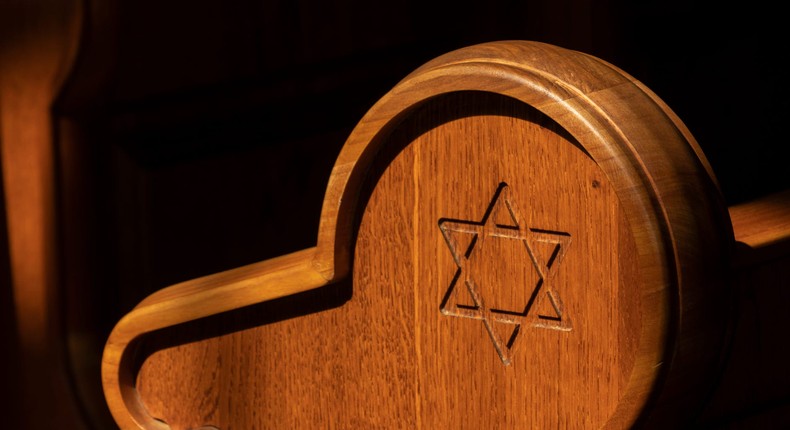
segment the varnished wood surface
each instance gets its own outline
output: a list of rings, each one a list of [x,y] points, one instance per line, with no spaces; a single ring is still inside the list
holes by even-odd
[[[626,287],[639,282],[633,237],[610,182],[592,160],[555,124],[516,101],[477,94],[443,96],[414,114],[415,119],[400,126],[391,139],[411,142],[385,170],[365,210],[356,249],[355,279],[368,279],[379,288],[395,289],[413,305],[413,314],[405,318],[414,326],[414,413],[421,428],[603,428],[611,418],[626,388],[636,359],[641,323],[641,298],[637,290]],[[393,244],[382,252],[381,243]]]
[[[615,8],[589,8],[587,2],[555,3],[489,4],[484,10],[455,8],[449,18],[441,7],[413,3],[387,5],[391,24],[371,25],[381,6],[346,4],[323,7],[261,7],[255,0],[229,6],[202,2],[81,3],[80,50],[52,48],[52,36],[69,24],[73,2],[10,2],[0,4],[0,55],[8,59],[27,49],[31,58],[67,58],[57,75],[70,76],[66,91],[54,89],[48,97],[58,99],[48,124],[29,120],[31,111],[52,113],[49,103],[5,103],[0,128],[52,130],[52,145],[37,145],[29,153],[45,154],[30,165],[29,177],[52,177],[57,185],[44,193],[64,205],[36,229],[37,216],[11,224],[13,234],[58,230],[59,241],[47,232],[48,252],[26,252],[37,245],[14,247],[14,260],[49,271],[47,288],[12,287],[8,242],[0,235],[0,273],[4,316],[4,358],[32,369],[33,384],[23,383],[19,370],[6,368],[8,386],[26,389],[4,403],[4,424],[16,428],[42,427],[113,428],[111,421],[97,420],[96,414],[107,415],[97,369],[102,345],[113,323],[147,294],[164,285],[312,245],[312,228],[283,228],[282,218],[313,226],[329,165],[315,160],[332,160],[349,126],[358,119],[357,113],[419,59],[466,42],[502,35],[535,37],[603,55],[649,82],[681,111],[718,167],[728,198],[737,200],[786,183],[781,157],[764,157],[780,139],[781,128],[754,124],[776,124],[785,116],[783,85],[771,85],[781,75],[774,66],[779,27],[760,17],[757,32],[747,26],[755,11],[778,20],[781,15],[757,6],[719,17],[711,27],[708,9],[700,5],[683,8],[684,14],[663,15],[672,5],[635,5],[618,1]],[[0,74],[23,76],[25,92],[49,93],[53,82],[34,71],[44,63],[0,60]],[[162,166],[154,176],[138,160],[120,167],[101,154],[128,152],[142,153],[146,161],[174,160],[180,167]],[[44,312],[16,313],[12,301],[28,291],[27,303],[45,303]],[[652,44],[656,27],[648,23],[655,15],[675,30],[659,44]],[[14,182],[27,203],[38,198],[41,182]],[[246,140],[271,149],[225,156]],[[32,353],[45,359],[30,360],[31,329],[36,339],[56,339]],[[74,47],[77,25],[55,39],[55,44]],[[750,91],[719,91],[722,82],[749,82]],[[310,178],[289,173],[297,153]],[[0,219],[4,224],[6,209],[26,206],[17,199],[0,204]],[[276,205],[279,215],[258,203],[259,192]],[[117,22],[100,11],[116,6],[122,11]],[[156,192],[145,194],[131,188],[144,180]],[[212,134],[200,133],[207,125],[224,138],[212,146]],[[80,418],[62,408],[73,403],[84,410]],[[289,140],[273,145],[268,138],[280,135],[282,129]],[[18,342],[16,319],[20,319],[27,336]],[[71,389],[48,390],[52,383],[64,388],[63,380],[72,381]],[[19,405],[54,412],[45,414],[31,413]],[[107,186],[120,179],[128,186],[114,190]],[[330,136],[316,132],[328,127],[341,131]],[[268,131],[253,138],[249,126]],[[339,32],[333,16],[348,24]],[[250,114],[250,107],[276,115]],[[730,53],[747,52],[734,63]],[[782,319],[761,318],[776,327]],[[49,159],[47,146],[62,158]],[[168,136],[185,132],[176,144]],[[54,205],[45,199],[42,205],[50,213]],[[435,26],[438,17],[452,27]],[[748,151],[741,151],[740,142],[749,142]],[[68,57],[80,58],[76,69]],[[57,259],[65,271],[51,267]],[[270,189],[265,178],[277,178]],[[264,32],[255,30],[264,21]]]
[[[140,337],[153,331],[203,318],[234,309],[316,288],[326,283],[326,279],[312,269],[313,248],[176,285],[159,291],[142,302],[118,323],[107,342],[102,362],[102,379],[108,404],[118,424],[124,428],[168,428],[150,416],[144,405],[140,403],[132,372],[136,371],[134,351]]]
[[[679,118],[652,92],[624,72],[592,57],[539,43],[503,42],[480,45],[452,52],[426,64],[399,83],[369,111],[351,135],[339,157],[327,190],[318,242],[318,257],[324,271],[337,274],[349,252],[342,246],[351,229],[350,206],[354,206],[356,185],[370,158],[392,127],[413,107],[428,98],[457,90],[482,90],[510,96],[542,111],[575,137],[613,182],[634,230],[643,278],[649,285],[640,289],[652,292],[653,305],[644,307],[643,359],[622,406],[632,418],[645,402],[671,406],[671,414],[659,407],[653,417],[666,426],[695,410],[717,368],[727,316],[726,270],[732,240],[729,219],[710,170],[694,140]],[[668,389],[656,392],[651,385],[663,379]],[[662,342],[685,339],[663,350]],[[703,243],[710,252],[698,252]]]
[[[398,146],[411,142],[387,167],[367,205],[357,241],[352,298],[342,307],[159,352],[145,362],[137,382],[148,411],[179,429],[211,424],[221,428],[268,428],[282,424],[289,428],[433,428],[602,427],[616,408],[633,368],[641,323],[639,290],[628,288],[637,282],[633,239],[612,187],[592,160],[571,141],[533,121],[545,120],[516,102],[468,96],[448,97],[400,128],[389,144]],[[524,239],[496,239],[503,232],[479,235],[467,268],[472,272],[483,301],[474,312],[495,312],[487,322],[494,334],[489,332],[480,317],[462,318],[443,314],[443,309],[475,306],[466,285],[458,280],[454,297],[447,297],[457,266],[438,222],[451,217],[479,222],[490,209],[488,226],[515,226]],[[240,395],[245,399],[245,408],[222,409],[221,405]],[[470,244],[459,235],[455,244],[466,250]],[[508,316],[520,319],[517,325],[497,321]],[[197,370],[203,367],[217,369],[208,375]],[[505,348],[508,364],[496,351]],[[504,189],[499,187],[502,179],[512,179]],[[506,346],[517,326],[512,347]],[[234,365],[218,365],[225,357]],[[322,333],[322,327],[332,327],[332,333]],[[446,117],[462,117],[446,124]],[[557,171],[576,173],[558,177]],[[555,249],[562,256],[551,261]],[[546,242],[560,236],[563,242]],[[528,305],[537,287],[537,297]]]
[[[234,360],[225,365],[228,349],[245,356],[238,340],[245,330],[206,340],[176,341],[147,358],[134,384],[136,366],[122,360],[133,337],[180,322],[231,310],[243,302],[223,303],[219,293],[193,313],[196,290],[185,284],[147,301],[120,323],[108,345],[105,363],[105,390],[116,418],[126,427],[134,426],[124,407],[144,426],[163,426],[157,417],[178,428],[217,423],[284,421],[290,423],[331,421],[351,425],[385,426],[394,416],[415,424],[453,418],[489,392],[517,402],[473,406],[479,423],[492,424],[491,411],[505,410],[505,424],[569,422],[584,415],[594,427],[624,428],[637,422],[663,426],[677,424],[697,412],[715,372],[727,315],[719,302],[731,231],[711,170],[685,127],[660,99],[624,72],[592,57],[540,43],[504,42],[471,47],[439,58],[408,76],[370,110],[349,138],[330,177],[312,265],[295,267],[287,290],[296,291],[300,279],[314,286],[343,279],[352,267],[353,245],[357,245],[349,304],[255,328],[251,343],[271,347],[254,350],[265,368],[243,373]],[[381,185],[395,195],[383,197],[380,210],[374,188],[370,217],[363,207],[372,162],[391,149],[398,133],[409,133],[409,119],[423,132],[418,107],[426,100],[461,91],[482,91],[548,118],[556,135],[510,123],[458,123],[424,139],[441,143],[422,148],[418,134],[395,161],[393,186],[383,173]],[[506,321],[535,328],[503,343],[507,329],[483,321],[502,323],[501,311],[524,298],[524,289],[490,290],[499,308],[485,306],[473,291],[453,293],[446,284],[423,289],[422,278],[440,280],[465,267],[480,273],[481,284],[533,282],[525,272],[506,277],[517,252],[505,245],[516,239],[523,241],[536,271],[541,272],[547,248],[564,249],[542,274],[546,295],[536,294],[533,312]],[[529,383],[501,386],[475,373],[469,365],[489,370],[505,368]],[[443,336],[451,321],[468,324],[459,331],[461,339],[478,338],[473,349],[451,337],[430,338],[423,326],[434,328],[430,336]],[[267,399],[265,417],[254,406],[248,415],[228,414],[239,401]],[[506,255],[490,265],[471,259],[473,246],[465,241],[474,232],[481,236],[478,255]],[[136,318],[162,301],[171,312],[192,317]],[[522,221],[548,223],[565,218],[569,227],[537,227],[518,237]],[[574,289],[561,281],[571,274],[595,280],[587,290]],[[557,360],[553,366],[526,366],[543,350]],[[211,374],[217,385],[179,373],[178,369]],[[546,405],[557,413],[523,413],[524,405]],[[275,296],[265,292],[246,295],[245,305]],[[461,351],[459,358],[437,358],[449,348]],[[535,140],[532,145],[508,147],[510,141]],[[184,391],[173,392],[179,381],[191,381]],[[242,384],[234,374],[256,375]],[[495,227],[488,227],[485,207],[489,209]],[[135,404],[138,388],[147,406]],[[478,344],[487,337],[488,356]],[[441,391],[441,383],[454,384],[449,392]],[[443,177],[448,183],[424,187]],[[315,283],[316,270],[327,279]],[[174,409],[169,403],[195,406]],[[388,395],[373,395],[388,386]],[[543,139],[558,144],[541,147]],[[430,235],[423,222],[434,224]],[[450,400],[431,396],[461,396]],[[529,355],[527,344],[538,345]]]

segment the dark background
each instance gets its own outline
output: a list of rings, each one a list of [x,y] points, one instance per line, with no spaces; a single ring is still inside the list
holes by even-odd
[[[102,346],[115,322],[145,296],[167,285],[314,246],[323,194],[333,162],[347,135],[368,108],[406,74],[437,55],[472,44],[505,39],[537,40],[593,54],[627,71],[657,93],[685,122],[709,158],[728,204],[735,204],[790,187],[783,148],[786,144],[782,123],[789,110],[784,74],[786,26],[773,2],[706,3],[687,1],[568,0],[463,2],[453,1],[228,1],[140,1],[107,2],[85,27],[78,60],[54,108],[58,129],[59,214],[64,326],[75,387],[88,429],[111,427],[101,396],[98,371]],[[0,238],[0,274],[8,267],[4,236]]]

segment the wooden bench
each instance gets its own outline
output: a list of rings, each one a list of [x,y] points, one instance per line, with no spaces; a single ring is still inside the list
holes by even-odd
[[[105,347],[102,372],[105,395],[115,420],[123,429],[264,428],[677,428],[688,425],[717,428],[753,406],[790,396],[790,376],[783,361],[790,357],[772,320],[780,316],[790,295],[787,289],[790,228],[790,194],[785,193],[727,208],[713,171],[691,133],[658,95],[617,67],[585,54],[535,42],[510,41],[471,46],[437,58],[408,75],[370,109],[350,135],[329,178],[316,244],[313,248],[168,287],[146,298],[117,324]],[[790,412],[781,409],[761,418],[789,424]]]

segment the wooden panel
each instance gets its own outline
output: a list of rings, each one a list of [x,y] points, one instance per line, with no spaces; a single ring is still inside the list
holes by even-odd
[[[708,294],[721,289],[730,225],[710,168],[690,133],[671,110],[643,85],[612,65],[582,54],[539,43],[505,42],[473,46],[435,59],[408,76],[371,108],[349,137],[335,164],[326,193],[316,247],[276,260],[176,285],[150,296],[117,324],[108,342],[103,363],[104,388],[113,414],[123,428],[184,428],[231,425],[337,423],[340,427],[392,425],[393,417],[420,425],[452,420],[489,426],[495,418],[511,424],[565,424],[583,417],[593,427],[623,428],[645,419],[659,428],[683,423],[698,410],[715,371],[728,309],[717,306],[725,296]],[[287,312],[287,300],[264,308],[268,318],[249,325],[227,325],[239,308],[343,280],[352,273],[351,299],[343,306],[321,304],[318,290],[300,295],[304,312]],[[208,316],[233,330],[219,332],[181,325]],[[133,353],[147,337],[141,366],[133,366]],[[240,348],[255,360],[234,359]],[[245,351],[248,340],[265,348]],[[460,418],[459,411],[473,412],[473,420]],[[488,396],[494,400],[488,407],[477,403]],[[165,332],[170,340],[156,347]]]
[[[469,94],[435,101],[419,118],[397,130],[415,140],[391,164],[378,184],[365,213],[357,244],[355,266],[375,282],[371,287],[395,289],[414,302],[413,323],[415,334],[418,421],[426,428],[594,428],[603,426],[613,414],[633,367],[640,324],[638,289],[627,288],[639,282],[634,259],[634,244],[617,199],[603,172],[560,128],[526,106],[510,100]],[[392,204],[393,196],[413,195],[405,205]],[[405,267],[401,262],[412,261],[413,267]]]
[[[138,388],[150,413],[178,429],[210,424],[220,428],[303,427],[322,426],[380,428],[397,421],[408,427],[488,428],[499,426],[600,427],[609,419],[633,367],[640,321],[638,290],[628,287],[639,282],[633,261],[634,243],[614,192],[595,163],[556,126],[525,105],[504,99],[465,95],[438,101],[401,128],[390,144],[398,147],[413,140],[384,172],[364,213],[356,249],[353,296],[342,307],[159,351],[147,359],[138,377]],[[442,124],[445,117],[459,119]]]
[[[38,5],[10,1],[0,4],[0,56],[9,59],[28,49],[27,61],[3,61],[2,73],[22,75],[29,83],[38,78],[28,60],[79,57],[76,68],[59,66],[58,74],[70,76],[64,92],[48,78],[35,85],[15,88],[55,99],[55,122],[50,121],[51,104],[32,97],[2,105],[5,132],[23,129],[40,131],[27,155],[55,173],[31,169],[19,159],[9,162],[25,168],[24,176],[43,178],[6,207],[17,213],[34,200],[44,201],[39,209],[52,213],[52,198],[60,203],[55,217],[31,217],[11,223],[10,237],[38,229],[49,243],[43,248],[31,241],[16,247],[15,260],[25,260],[38,267],[29,277],[54,278],[20,287],[25,302],[52,311],[19,313],[27,344],[55,325],[38,321],[65,321],[55,339],[68,338],[72,356],[66,358],[61,345],[32,367],[33,378],[46,385],[51,381],[39,368],[54,369],[52,358],[74,371],[66,379],[90,388],[92,397],[82,399],[81,409],[104,412],[98,381],[99,350],[112,324],[146,294],[166,284],[310,245],[312,235],[297,216],[312,222],[318,218],[318,200],[305,197],[304,189],[320,192],[333,155],[349,127],[373,99],[423,59],[469,42],[507,38],[542,40],[600,55],[626,68],[668,99],[696,133],[717,168],[727,197],[739,199],[787,184],[782,157],[763,157],[779,139],[785,114],[781,68],[775,67],[777,49],[782,46],[780,14],[767,8],[748,8],[709,19],[710,7],[675,2],[647,5],[616,1],[593,9],[589,0],[566,2],[491,3],[480,9],[411,2],[385,5],[389,22],[379,20],[381,6],[346,1],[331,5],[274,1],[262,6],[253,0],[226,5],[198,2],[74,3],[86,18],[74,26],[63,1]],[[220,154],[206,154],[204,143],[213,139],[202,132],[225,113],[243,126],[246,122],[271,132],[265,118],[292,139],[294,128],[312,137],[295,145],[288,140],[274,145],[273,153],[235,154],[253,167],[247,170]],[[169,148],[180,167],[148,176],[146,164],[120,170],[103,154],[120,151],[127,151]],[[297,159],[304,166],[304,151],[320,147],[329,157],[310,151],[317,168],[310,167],[312,178],[281,176],[285,160]],[[216,147],[228,152],[241,141],[267,141],[240,126],[231,138],[222,130]],[[164,180],[150,183],[153,193],[136,195],[110,185],[116,180],[131,182],[137,178]],[[278,177],[269,190],[262,175],[250,181],[220,170],[266,173]],[[65,404],[60,395],[44,400],[36,389],[29,389],[30,404],[39,409],[43,403]],[[720,88],[741,88],[732,82],[750,82],[749,91],[724,91]],[[270,102],[278,110],[259,113],[249,110]],[[59,298],[33,298],[43,290],[56,291]],[[674,29],[657,43],[654,34],[670,26]],[[65,272],[53,271],[49,260],[62,262]],[[11,280],[1,294],[13,301]],[[732,52],[744,53],[743,61],[732,63]],[[119,9],[119,19],[107,17],[107,10]],[[19,98],[4,86],[6,101]],[[195,155],[213,157],[212,162],[194,161]],[[33,9],[47,16],[43,19],[30,19]],[[79,55],[71,48],[79,32]],[[315,133],[328,127],[335,131],[331,135]],[[62,158],[49,159],[52,146]],[[56,34],[69,25],[68,38]],[[7,317],[18,318],[10,303]],[[53,143],[39,146],[41,135]],[[285,228],[283,218],[297,228]],[[6,343],[17,345],[15,334]],[[741,150],[747,140],[751,151]]]

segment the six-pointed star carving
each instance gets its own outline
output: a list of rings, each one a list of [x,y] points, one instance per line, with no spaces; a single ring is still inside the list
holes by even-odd
[[[458,267],[441,304],[441,313],[450,316],[482,320],[500,358],[505,365],[510,365],[520,328],[524,326],[570,331],[572,327],[558,294],[551,287],[551,280],[564,255],[571,238],[568,233],[526,227],[509,196],[507,184],[503,182],[498,187],[480,222],[443,218],[439,220],[439,227]],[[512,240],[523,243],[523,260],[524,270],[534,269],[537,274],[537,283],[528,285],[486,285],[484,289],[481,283],[484,277],[477,274],[470,260],[479,246],[480,239]],[[495,309],[480,292],[490,292],[502,288],[523,288],[530,292],[526,303],[510,304],[517,309]],[[494,327],[494,323],[514,326],[509,336],[504,339]],[[473,303],[461,303],[461,290],[465,287]],[[535,251],[540,244],[549,245],[550,251],[540,254]],[[484,254],[482,258],[498,258],[497,255]],[[549,309],[548,313],[538,313],[536,309]]]

